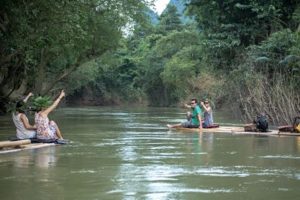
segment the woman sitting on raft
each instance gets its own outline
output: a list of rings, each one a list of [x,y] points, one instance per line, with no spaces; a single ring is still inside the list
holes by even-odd
[[[204,111],[204,117],[203,128],[208,128],[213,126],[214,124],[213,125],[213,120],[212,109],[208,101],[208,100],[203,101],[205,102],[201,102],[201,106],[203,107]]]
[[[25,97],[26,98],[22,101],[17,102],[16,107],[16,111],[12,113],[12,115],[13,121],[16,127],[16,137],[19,139],[28,139],[35,138],[36,136],[36,129],[35,125],[30,125],[29,121],[25,113],[26,108],[26,104],[28,100],[33,95],[31,92]]]
[[[43,140],[59,139],[63,139],[63,138],[60,131],[58,127],[54,121],[49,121],[48,114],[50,114],[57,106],[61,100],[65,95],[65,92],[62,90],[59,96],[52,104],[52,106],[50,100],[44,97],[39,97],[35,99],[34,103],[37,108],[37,112],[35,115],[35,121],[37,129],[37,138]]]

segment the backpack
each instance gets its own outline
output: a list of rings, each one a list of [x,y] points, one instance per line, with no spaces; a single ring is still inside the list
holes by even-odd
[[[263,132],[267,132],[268,130],[268,121],[266,116],[264,115],[259,115],[255,121],[256,123],[256,127],[259,131]]]

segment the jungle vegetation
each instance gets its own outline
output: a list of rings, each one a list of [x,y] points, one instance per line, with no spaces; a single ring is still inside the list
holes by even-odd
[[[260,112],[264,112],[269,115],[274,124],[290,123],[293,117],[300,114],[300,2],[296,0],[224,0],[172,0],[164,11],[158,18],[158,22],[154,23],[149,14],[149,0],[88,0],[56,0],[52,1],[40,0],[1,0],[0,17],[0,108],[4,113],[6,104],[30,91],[37,95],[53,95],[63,88],[67,91],[67,104],[92,105],[108,105],[137,104],[153,106],[177,106],[194,96],[200,100],[209,99],[217,109],[227,107],[247,121]],[[177,10],[176,2],[186,8]]]

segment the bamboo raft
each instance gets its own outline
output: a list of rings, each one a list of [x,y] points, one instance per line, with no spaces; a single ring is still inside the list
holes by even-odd
[[[204,133],[228,133],[236,135],[252,135],[271,136],[300,136],[300,133],[282,132],[278,130],[270,130],[267,132],[252,132],[244,131],[244,127],[232,126],[221,126],[217,128],[203,128],[202,131]],[[186,128],[180,127],[178,128],[170,128],[170,130],[174,130],[192,132],[199,132],[199,129],[197,128]]]
[[[17,152],[25,150],[35,149],[47,147],[52,146],[58,145],[54,143],[31,143],[31,140],[27,139],[26,140],[8,141],[1,141],[0,144],[0,154],[3,154]]]

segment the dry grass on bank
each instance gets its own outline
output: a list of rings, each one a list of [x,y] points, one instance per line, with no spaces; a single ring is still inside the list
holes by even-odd
[[[292,87],[291,85],[287,85],[283,78],[279,78],[271,83],[266,78],[263,78],[255,80],[255,84],[247,84],[246,88],[244,88],[244,91],[240,91],[239,97],[245,120],[251,120],[259,113],[263,112],[267,114],[270,118],[270,122],[276,125],[280,125],[291,124],[295,116],[299,116],[300,112],[300,96],[299,91],[300,90],[296,91],[297,88]]]

